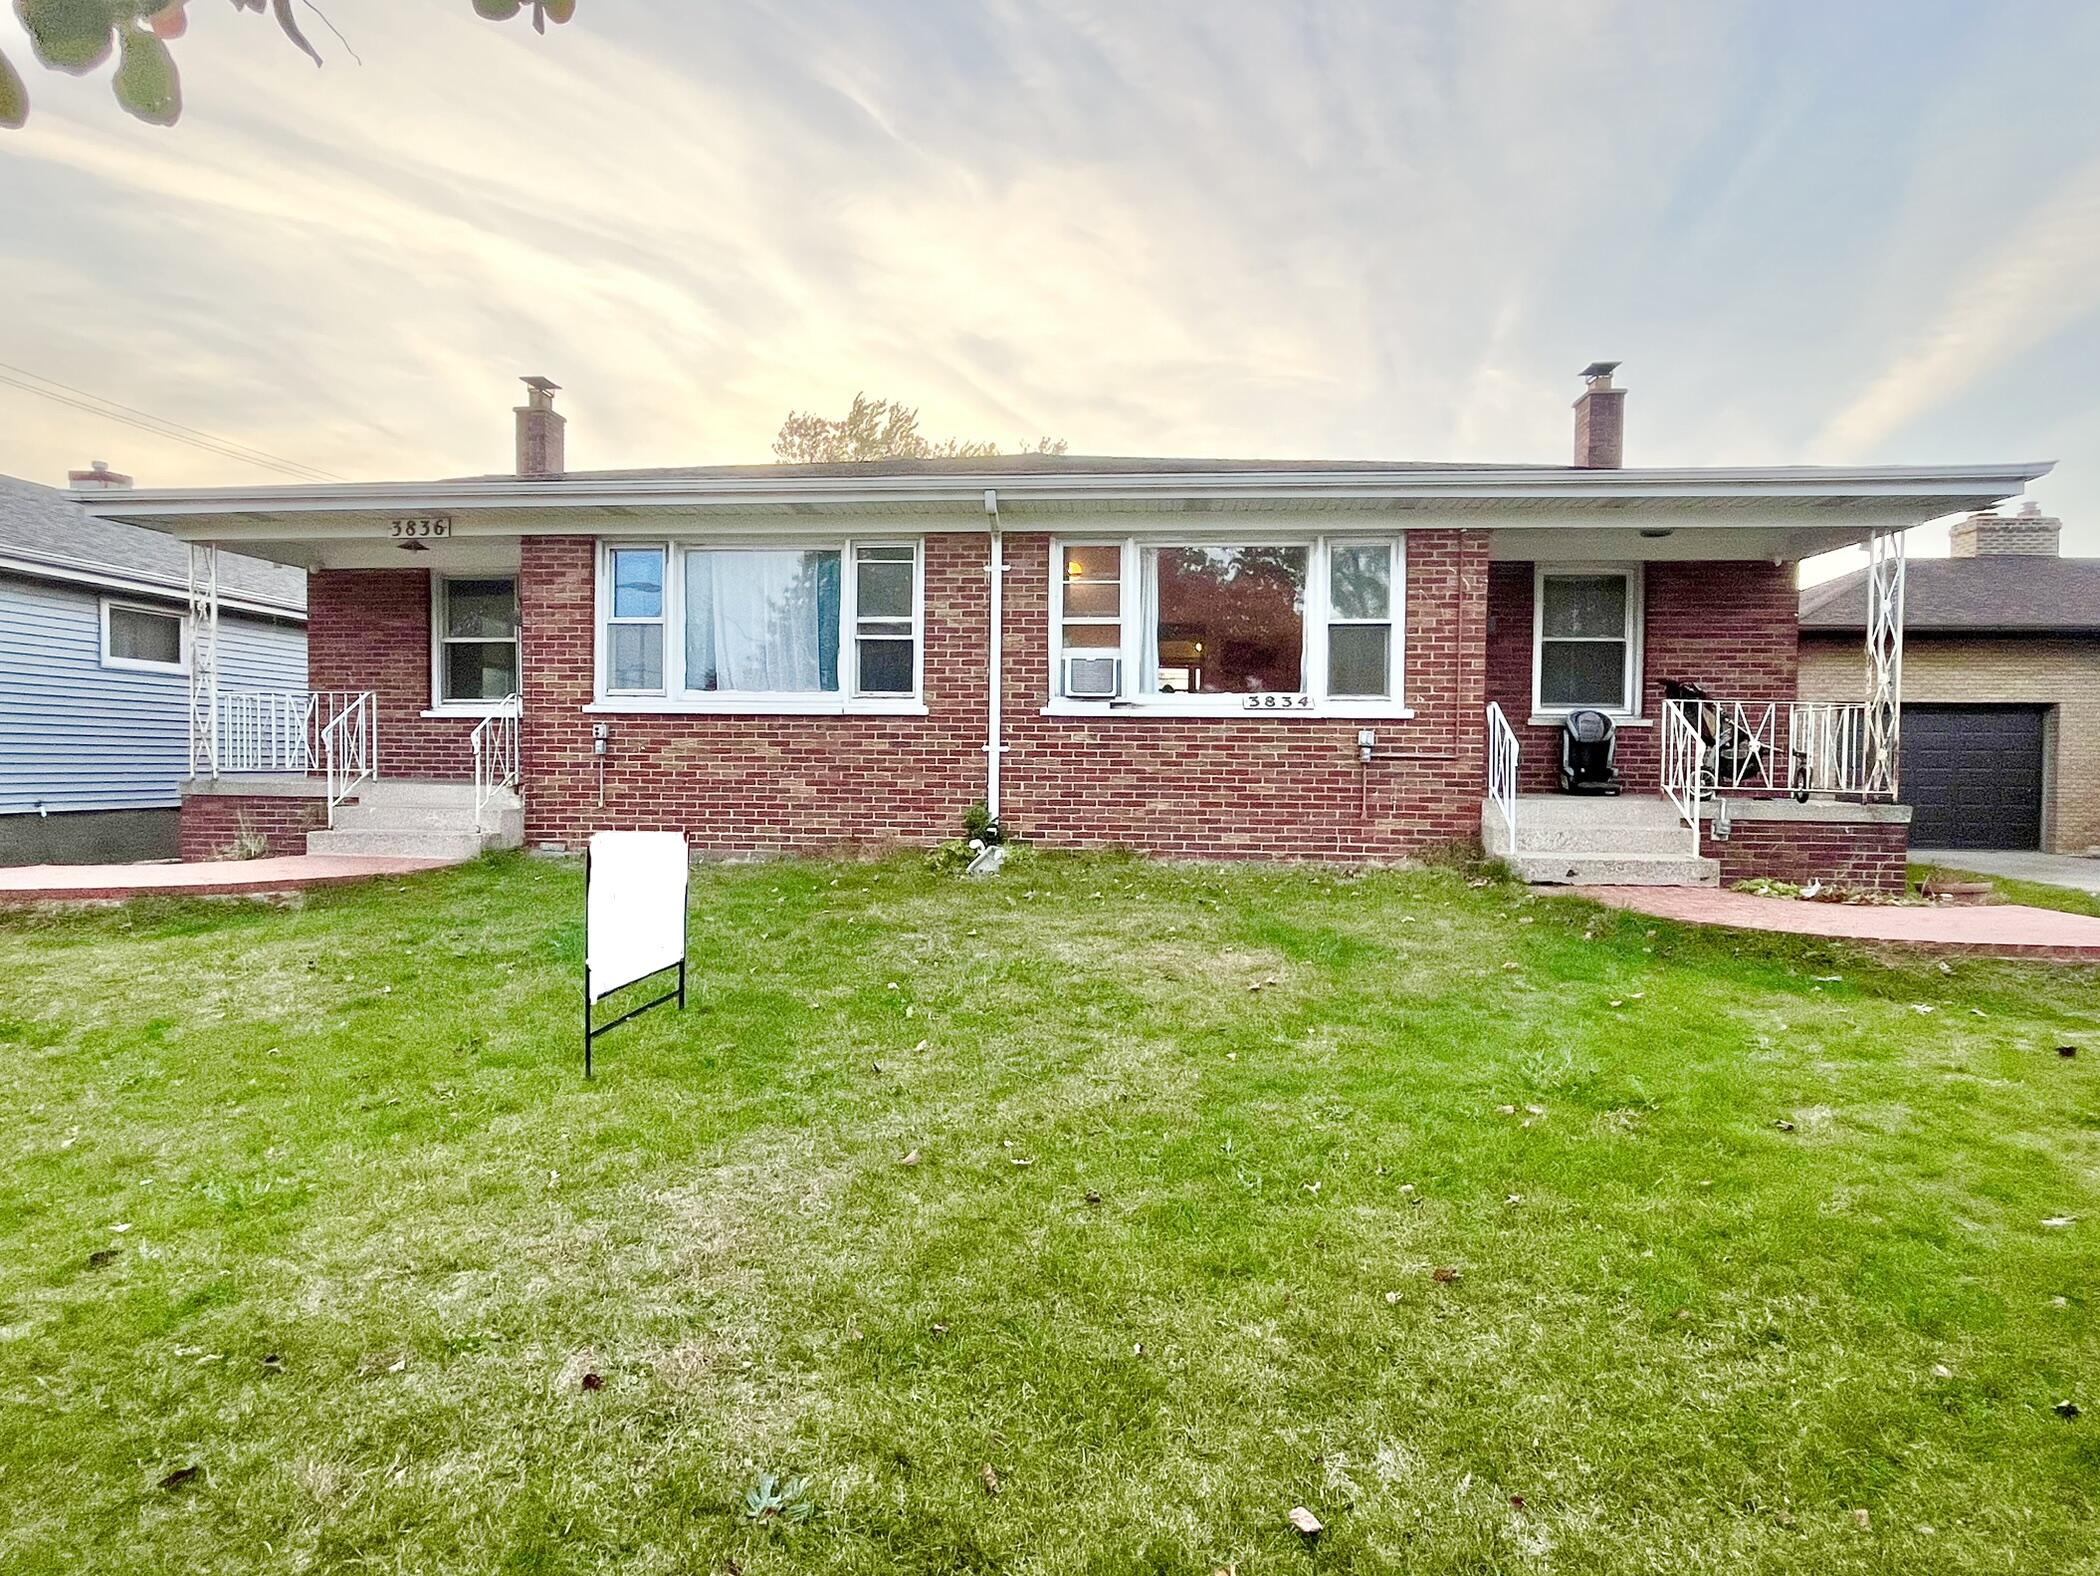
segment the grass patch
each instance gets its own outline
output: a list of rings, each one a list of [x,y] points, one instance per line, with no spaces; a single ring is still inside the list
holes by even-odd
[[[1043,857],[985,883],[934,875],[921,864],[796,862],[695,872],[690,1009],[653,1013],[604,1040],[598,1080],[579,1078],[580,870],[516,857],[271,905],[172,903],[0,923],[0,1165],[0,1570],[743,1572],[1794,1571],[2092,1570],[2099,1466],[2100,970],[1874,958],[1830,944],[1696,931],[1442,870],[1358,873]],[[1309,1547],[1284,1522],[1302,1503],[1328,1526]]]
[[[1912,863],[1907,872],[1910,889],[1917,893],[1926,882],[1937,879],[1988,883],[2002,902],[2100,917],[2100,896],[2074,888],[1997,876],[1944,865]]]

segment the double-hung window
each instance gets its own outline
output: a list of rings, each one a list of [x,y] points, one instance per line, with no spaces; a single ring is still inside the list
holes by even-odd
[[[439,707],[482,708],[519,691],[519,618],[517,584],[515,577],[440,577],[433,580],[434,698]]]
[[[1637,567],[1539,565],[1535,572],[1534,704],[1538,714],[1556,715],[1587,708],[1628,716],[1638,711],[1638,656],[1642,580]]]
[[[912,708],[919,695],[923,622],[920,550],[916,543],[843,541],[816,545],[618,544],[604,548],[600,572],[600,693],[607,705],[642,699],[670,709],[813,712]]]
[[[1401,537],[1334,536],[1274,540],[1066,542],[1053,543],[1054,703],[1060,706],[1195,712],[1312,711],[1334,714],[1405,714],[1402,681],[1405,552]]]

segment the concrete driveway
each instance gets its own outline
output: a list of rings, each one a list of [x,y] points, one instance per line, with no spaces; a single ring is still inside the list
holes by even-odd
[[[2054,885],[2100,894],[2100,857],[2051,854],[2032,851],[1993,851],[1911,849],[1909,857],[1913,863],[1933,864],[1995,876]]]

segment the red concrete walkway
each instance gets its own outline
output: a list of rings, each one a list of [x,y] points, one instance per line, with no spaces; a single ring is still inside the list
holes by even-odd
[[[1692,923],[1936,949],[1951,949],[2006,957],[2068,961],[2100,961],[2100,918],[2018,905],[1944,906],[1895,906],[1822,903],[1703,888],[1573,887],[1561,889],[1607,905]]]
[[[302,855],[252,859],[179,863],[51,865],[0,868],[0,904],[111,901],[149,895],[184,896],[224,896],[287,892],[443,867],[446,861],[406,858]]]

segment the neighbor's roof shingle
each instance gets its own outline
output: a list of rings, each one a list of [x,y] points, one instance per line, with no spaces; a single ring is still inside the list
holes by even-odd
[[[57,489],[0,475],[0,554],[87,573],[103,570],[123,577],[152,581],[180,597],[188,585],[188,550],[185,544],[161,532],[92,517]],[[303,609],[306,595],[305,571],[223,551],[217,560],[221,593]]]
[[[2100,560],[2008,555],[1953,559],[1912,559],[1906,567],[1905,630],[1929,633],[2100,633]],[[1866,619],[1865,569],[1804,590],[1800,597],[1800,626],[1804,631],[1864,632]]]

